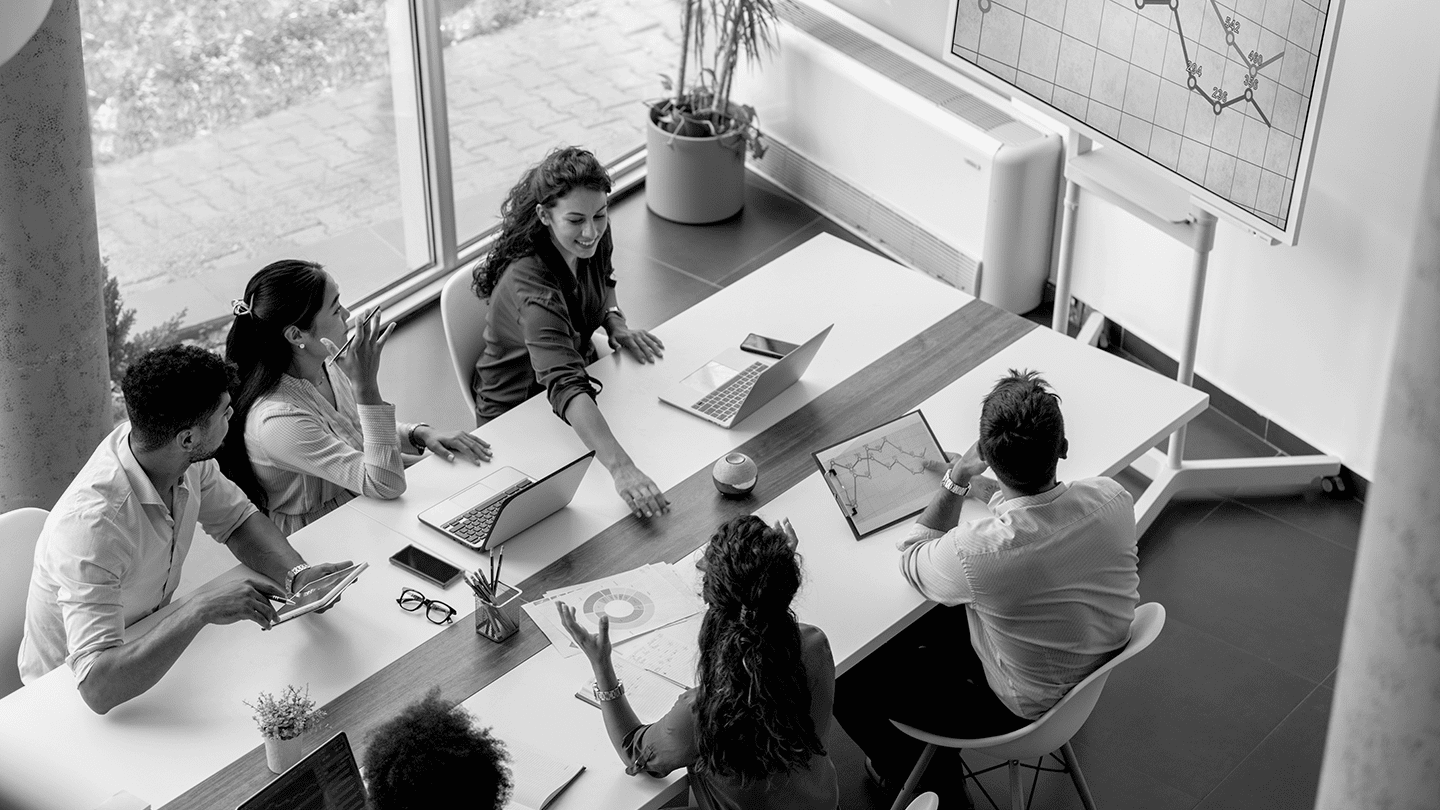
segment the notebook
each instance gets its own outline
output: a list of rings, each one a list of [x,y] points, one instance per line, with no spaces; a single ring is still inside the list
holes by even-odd
[[[726,428],[733,427],[800,379],[832,328],[833,323],[778,361],[770,362],[733,347],[710,360],[707,364],[666,389],[660,396],[661,401]]]
[[[513,467],[503,467],[452,496],[419,513],[419,520],[473,550],[488,552],[571,502],[595,454],[592,451],[537,480]]]

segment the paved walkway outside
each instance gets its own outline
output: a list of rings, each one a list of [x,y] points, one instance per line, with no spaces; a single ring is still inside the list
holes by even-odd
[[[338,276],[345,298],[353,300],[393,280],[406,270],[390,81],[386,78],[332,93],[235,128],[97,169],[96,187],[101,249],[120,284],[126,305],[137,310],[136,331],[158,324],[184,309],[186,325],[222,317],[254,271],[278,257],[300,257],[321,261]],[[645,118],[641,101],[661,94],[658,74],[672,72],[678,53],[678,0],[580,0],[568,9],[448,47],[445,56],[458,232],[463,240],[497,219],[499,202],[522,171],[554,146],[569,143],[587,146],[607,161],[642,143]]]

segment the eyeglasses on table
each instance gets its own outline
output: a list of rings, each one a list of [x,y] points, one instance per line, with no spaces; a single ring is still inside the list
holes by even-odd
[[[403,589],[400,597],[395,600],[404,611],[415,612],[425,608],[425,617],[432,623],[438,625],[450,623],[457,611],[451,606],[441,601],[428,599],[424,594],[414,589],[408,587]]]

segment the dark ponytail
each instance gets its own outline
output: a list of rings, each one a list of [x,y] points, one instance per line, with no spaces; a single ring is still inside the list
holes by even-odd
[[[245,445],[244,432],[247,416],[255,402],[274,389],[292,361],[293,350],[283,331],[291,325],[308,330],[324,304],[328,277],[319,263],[293,259],[273,262],[256,273],[246,285],[244,297],[235,302],[235,317],[226,340],[226,359],[238,367],[240,383],[232,393],[233,412],[227,438],[217,458],[222,470],[262,510],[267,509],[268,497],[256,476]]]
[[[812,756],[826,753],[811,718],[811,696],[804,664],[798,624],[790,607],[801,581],[799,560],[787,537],[755,516],[745,516],[723,524],[714,534],[706,551],[703,595],[708,607],[699,634],[698,757],[696,768],[748,784],[807,765]]]

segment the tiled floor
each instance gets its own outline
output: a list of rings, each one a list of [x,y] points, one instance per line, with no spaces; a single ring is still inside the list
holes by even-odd
[[[1361,503],[1309,495],[1179,502],[1168,507],[1141,541],[1141,597],[1167,606],[1167,628],[1152,648],[1115,672],[1090,720],[1075,739],[1075,748],[1099,806],[1121,810],[1308,808],[1313,806],[1361,515]],[[657,324],[822,230],[855,241],[840,228],[773,187],[755,179],[744,212],[733,221],[700,228],[679,226],[649,215],[640,193],[617,203],[612,215],[621,300],[634,324]],[[437,311],[429,311],[396,333],[382,383],[404,417],[464,425],[464,411],[453,387]],[[1207,412],[1189,430],[1187,457],[1273,455],[1277,451],[1223,416]],[[828,743],[841,775],[842,805],[847,810],[888,807],[889,802],[865,780],[860,752],[838,727]],[[1049,810],[1081,806],[1067,778],[1044,773],[1037,784],[1033,807]],[[984,778],[989,793],[1004,806],[1008,797],[1003,769]],[[956,807],[955,796],[947,796],[941,807]],[[972,766],[992,764],[973,756]]]

